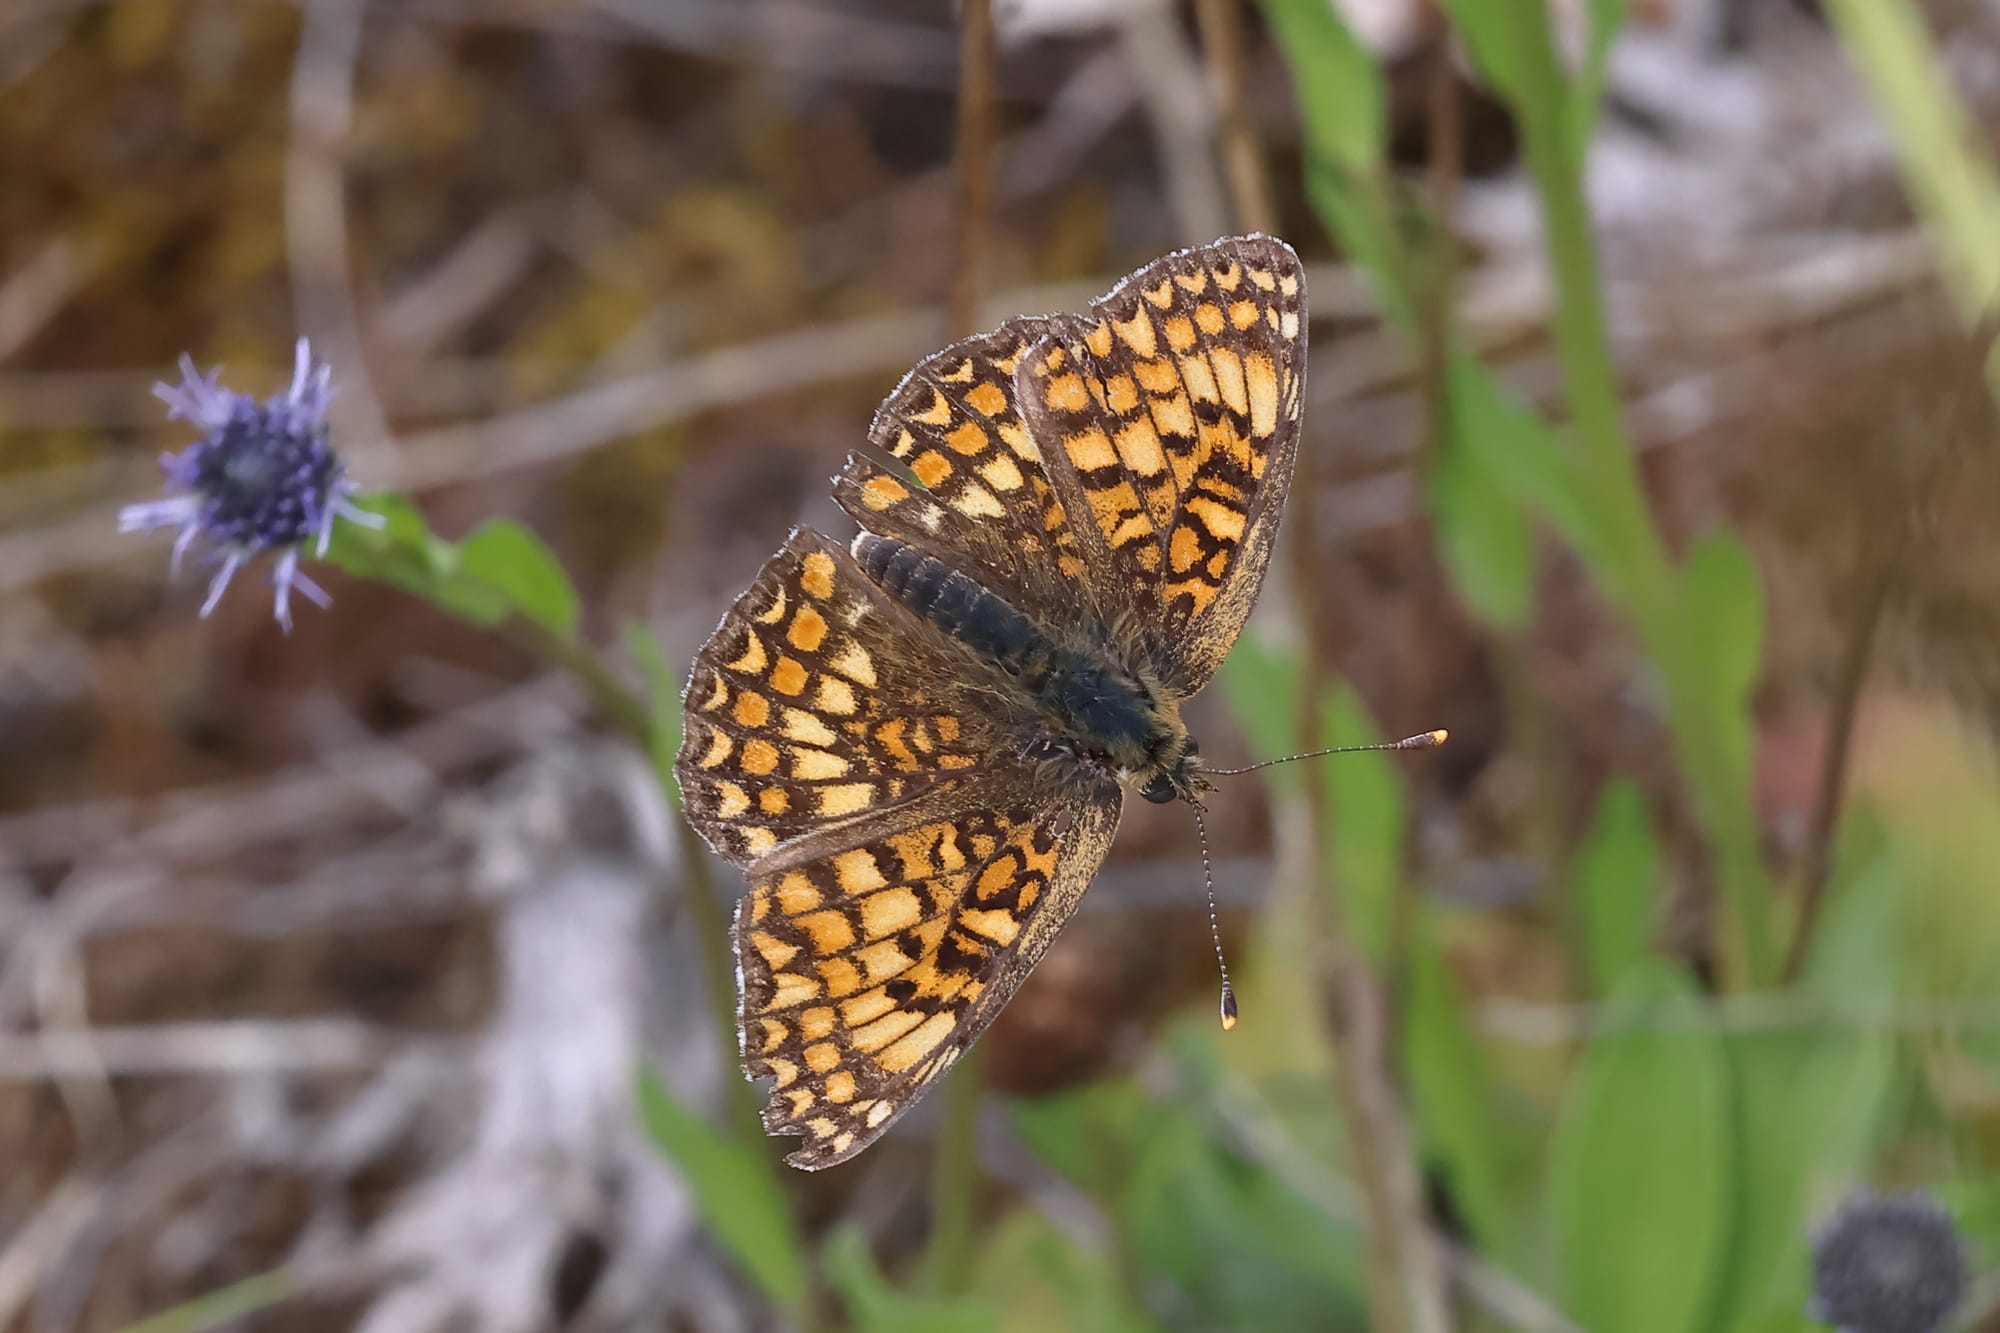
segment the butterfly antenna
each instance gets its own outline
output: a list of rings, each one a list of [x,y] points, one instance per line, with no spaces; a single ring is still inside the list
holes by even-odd
[[[1204,776],[1228,776],[1239,775],[1294,761],[1333,754],[1367,751],[1396,751],[1434,748],[1446,742],[1449,733],[1444,729],[1437,729],[1410,736],[1391,742],[1331,747],[1294,754],[1234,769],[1203,769]]]
[[[1221,987],[1219,1007],[1221,1027],[1226,1031],[1232,1030],[1237,1022],[1237,1002],[1227,967],[1220,935],[1215,892],[1202,804],[1197,801],[1191,803],[1193,807],[1203,868],[1207,899],[1208,916],[1216,958],[1221,976]]]

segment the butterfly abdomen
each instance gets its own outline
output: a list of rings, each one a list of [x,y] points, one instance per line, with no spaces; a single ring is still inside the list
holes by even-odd
[[[1027,617],[960,571],[917,548],[895,540],[864,533],[855,541],[854,554],[868,575],[897,600],[979,654],[1017,675],[1036,675],[1047,671],[1053,648]]]
[[[853,553],[865,572],[893,597],[1014,679],[1031,702],[1057,722],[1061,740],[1079,752],[1127,769],[1138,768],[1156,748],[1165,727],[1144,686],[1110,663],[1054,641],[1033,620],[964,572],[910,544],[864,532],[854,541]]]

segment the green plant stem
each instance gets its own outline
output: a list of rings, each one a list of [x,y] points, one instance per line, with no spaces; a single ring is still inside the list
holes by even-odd
[[[1696,812],[1711,841],[1728,922],[1722,949],[1725,978],[1733,989],[1756,987],[1775,978],[1775,949],[1769,917],[1769,897],[1745,775],[1738,772],[1705,704],[1708,686],[1700,654],[1689,652],[1677,604],[1675,572],[1651,516],[1625,429],[1582,180],[1581,144],[1571,130],[1562,91],[1567,89],[1544,0],[1514,0],[1524,96],[1518,103],[1525,155],[1542,201],[1548,256],[1556,288],[1555,335],[1578,445],[1577,460],[1587,491],[1604,516],[1600,526],[1610,591],[1630,616],[1666,681],[1677,746]]]
[[[518,618],[508,626],[513,637],[552,664],[568,672],[581,684],[602,716],[650,758],[663,793],[675,807],[680,867],[685,901],[692,920],[696,950],[722,1050],[731,1052],[737,1047],[735,965],[731,950],[730,912],[713,875],[700,838],[680,815],[669,770],[673,757],[656,745],[654,718],[643,700],[618,680],[592,648],[581,639],[557,636]],[[723,1080],[725,1124],[730,1133],[755,1146],[764,1139],[756,1088],[744,1078],[726,1074]],[[753,1152],[779,1198],[791,1198],[774,1153]],[[787,1311],[801,1330],[813,1326],[811,1298],[801,1310]]]
[[[1309,898],[1313,936],[1313,982],[1323,1008],[1333,1063],[1333,1090],[1356,1184],[1363,1203],[1367,1244],[1367,1287],[1372,1327],[1379,1333],[1449,1333],[1448,1306],[1420,1183],[1422,1175],[1393,1069],[1394,1016],[1391,990],[1355,943],[1346,902],[1331,865],[1327,845],[1327,783],[1322,765],[1307,763],[1300,774],[1313,824],[1298,869],[1313,888]],[[1290,546],[1299,617],[1307,637],[1296,703],[1295,744],[1301,751],[1325,743],[1321,705],[1331,691],[1330,666],[1317,646],[1338,640],[1322,599],[1310,593],[1319,570],[1320,526],[1314,505],[1295,506]],[[1321,461],[1316,453],[1302,451],[1294,486],[1300,494],[1316,494]]]
[[[1604,313],[1592,230],[1583,193],[1582,166],[1558,90],[1567,87],[1554,44],[1545,0],[1515,0],[1525,84],[1540,91],[1516,107],[1523,123],[1523,150],[1543,204],[1546,246],[1557,295],[1554,331],[1577,441],[1579,462],[1595,499],[1608,509],[1605,534],[1622,599],[1646,621],[1663,617],[1670,594],[1670,568],[1657,537],[1622,422],[1621,401]]]
[[[1919,6],[1887,0],[1827,0],[1826,11],[1885,122],[1897,138],[1903,173],[1914,202],[1942,254],[1952,280],[1946,286],[1968,326],[1978,326],[2000,303],[2000,249],[1992,242],[2000,222],[2000,184],[1980,131],[1958,96],[1927,32]],[[1987,362],[1988,383],[2000,394],[2000,366],[1990,357]]]
[[[737,1047],[735,965],[731,952],[730,913],[723,903],[701,841],[683,821],[678,839],[685,900],[695,926],[697,950],[700,957],[711,1008],[718,1017],[724,1052],[734,1051]],[[743,1077],[724,1076],[725,1096],[731,1126],[749,1142],[756,1143],[764,1135],[754,1086]]]
[[[1844,801],[1856,723],[1878,631],[1900,571],[1902,552],[1900,544],[1896,553],[1866,575],[1862,595],[1848,633],[1830,708],[1825,753],[1801,865],[1798,892],[1798,914],[1784,964],[1783,979],[1788,985],[1802,977],[1832,869],[1832,846]]]
[[[955,1064],[942,1090],[943,1114],[931,1184],[932,1232],[924,1260],[923,1287],[930,1294],[946,1298],[963,1293],[970,1278],[973,1258],[974,1207],[980,1175],[977,1147],[977,1125],[983,1097],[982,1063],[976,1046]]]
[[[644,702],[616,678],[587,643],[580,639],[558,636],[517,618],[509,627],[514,638],[571,675],[580,683],[601,715],[654,761],[656,778],[670,802],[673,798],[672,775],[659,766],[672,760],[655,752],[652,718]],[[678,831],[682,876],[711,1007],[718,1018],[725,1051],[736,1046],[734,966],[729,947],[730,918],[699,839],[683,820]],[[727,1078],[725,1097],[733,1127],[754,1141],[762,1132],[753,1088],[744,1079]]]
[[[614,676],[588,644],[575,637],[559,636],[517,615],[505,627],[506,635],[521,646],[571,675],[584,689],[594,707],[606,721],[650,756],[652,737],[652,718],[643,700]]]
[[[201,1333],[239,1321],[288,1299],[294,1294],[294,1285],[288,1273],[279,1268],[252,1276],[127,1326],[123,1333]]]
[[[1403,1100],[1391,1077],[1392,1004],[1386,983],[1336,927],[1329,926],[1316,969],[1335,1057],[1334,1090],[1347,1132],[1356,1179],[1367,1207],[1370,1320],[1377,1333],[1451,1333],[1451,1317],[1441,1253],[1431,1230],[1416,1145]]]

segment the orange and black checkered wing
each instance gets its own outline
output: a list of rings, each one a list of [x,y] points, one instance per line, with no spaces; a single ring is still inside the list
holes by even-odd
[[[986,777],[962,806],[915,808],[841,836],[813,836],[752,868],[752,890],[739,904],[734,932],[741,980],[740,1032],[745,1073],[774,1079],[763,1123],[773,1134],[798,1134],[805,1140],[786,1160],[814,1170],[846,1160],[875,1140],[959,1058],[1004,1006],[1069,918],[1111,844],[1122,804],[1120,788],[1108,782],[1069,796],[1035,788],[1031,769]]]
[[[752,887],[739,904],[734,935],[740,981],[739,1029],[746,1074],[775,1080],[764,1120],[771,1131],[806,1137],[789,1161],[813,1169],[845,1159],[880,1135],[989,1024],[1070,916],[1110,843],[1123,799],[1116,783],[1084,779],[1079,789],[1053,788],[1021,754],[1022,736],[1002,729],[991,668],[881,592],[846,551],[818,533],[799,530],[759,573],[697,656],[685,695],[685,733],[675,769],[688,819],[716,851],[744,869]]]
[[[1017,400],[1079,548],[1097,602],[1130,609],[1121,619],[1164,680],[1191,694],[1217,670],[1246,621],[1261,588],[1296,458],[1303,406],[1307,338],[1304,281],[1298,258],[1282,240],[1251,235],[1179,252],[1142,268],[1093,305],[1089,315],[1057,320],[1017,368]]]
[[[903,468],[901,475],[861,455],[852,456],[835,482],[835,498],[865,529],[918,546],[954,564],[1020,608],[1045,611],[1077,606],[1086,593],[1081,548],[1049,483],[1038,440],[1030,433],[1016,400],[1016,373],[1030,348],[1056,325],[1051,317],[1024,317],[957,343],[923,360],[884,401],[871,425],[870,443]]]
[[[745,867],[800,836],[861,820],[922,795],[957,790],[988,757],[1009,749],[976,694],[984,666],[888,597],[866,577],[846,550],[820,533],[797,529],[732,607],[697,656],[684,693],[684,734],[675,769],[687,818],[718,853]]]

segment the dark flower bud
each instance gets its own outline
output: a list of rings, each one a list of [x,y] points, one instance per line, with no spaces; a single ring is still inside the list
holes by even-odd
[[[1968,1259],[1951,1218],[1943,1208],[1922,1193],[1878,1194],[1863,1190],[1851,1195],[1813,1237],[1810,1315],[1846,1333],[1938,1333],[1965,1296],[1969,1285]]]

